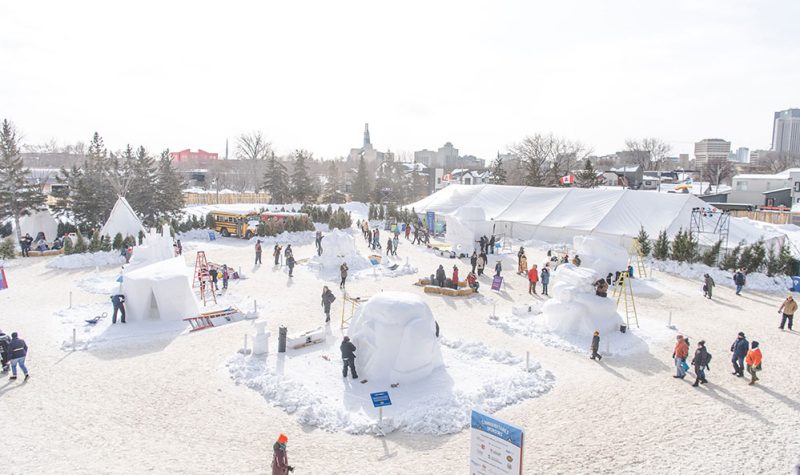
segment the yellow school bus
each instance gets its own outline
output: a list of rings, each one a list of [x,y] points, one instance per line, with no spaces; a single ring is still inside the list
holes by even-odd
[[[257,234],[257,224],[250,225],[251,222],[256,222],[260,220],[259,214],[254,211],[243,214],[238,212],[218,211],[211,211],[210,213],[214,220],[214,230],[225,237],[232,236],[249,239]]]

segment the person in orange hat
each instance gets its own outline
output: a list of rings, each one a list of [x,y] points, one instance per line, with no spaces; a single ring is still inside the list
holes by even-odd
[[[294,468],[293,466],[288,465],[288,459],[286,449],[286,445],[288,441],[288,437],[281,433],[278,438],[273,447],[272,475],[285,475],[289,472],[293,472]]]

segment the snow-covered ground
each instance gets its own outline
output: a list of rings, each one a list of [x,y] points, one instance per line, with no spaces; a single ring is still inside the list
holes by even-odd
[[[542,315],[521,313],[548,298],[528,295],[526,278],[514,274],[515,249],[503,255],[505,283],[501,293],[489,291],[490,276],[481,277],[481,294],[463,298],[428,295],[412,283],[442,264],[449,270],[455,262],[465,275],[469,261],[448,259],[402,241],[396,262],[419,270],[391,277],[368,268],[347,281],[349,295],[368,296],[391,290],[414,293],[426,301],[441,328],[442,356],[458,392],[415,390],[413,383],[393,388],[357,384],[351,389],[341,377],[338,349],[324,346],[285,356],[281,375],[276,354],[278,326],[288,326],[290,335],[324,325],[319,298],[324,281],[307,264],[315,253],[313,242],[292,244],[299,263],[292,278],[269,262],[269,248],[265,248],[264,265],[253,266],[253,246],[245,240],[224,237],[210,243],[202,234],[183,238],[186,266],[193,266],[196,250],[206,250],[209,260],[242,270],[247,279],[233,281],[220,303],[251,309],[254,301],[272,336],[266,359],[238,355],[246,334],[254,333],[254,321],[239,321],[217,328],[189,333],[183,323],[110,325],[109,293],[115,289],[118,267],[55,269],[47,265],[57,258],[21,258],[5,268],[11,288],[0,291],[0,329],[17,332],[28,341],[32,379],[26,383],[0,380],[0,413],[14,434],[4,438],[4,463],[15,473],[268,473],[272,442],[281,431],[289,435],[289,458],[297,473],[463,473],[468,462],[469,430],[462,430],[464,409],[470,405],[494,410],[496,415],[526,429],[524,473],[787,473],[800,459],[800,367],[795,364],[800,333],[778,330],[777,308],[784,296],[759,292],[752,276],[743,295],[736,297],[721,275],[713,300],[703,299],[696,270],[656,271],[650,280],[633,281],[640,326],[623,335],[602,335],[601,352],[609,351],[600,363],[587,358],[589,335],[566,339],[537,324]],[[672,345],[677,332],[689,336],[693,344],[704,338],[714,357],[706,386],[692,389],[690,380],[673,380]],[[730,374],[728,347],[739,330],[761,343],[765,361],[760,383],[752,387]],[[372,389],[387,389],[398,402],[398,411],[385,410],[387,437],[372,436],[376,415],[364,397]],[[544,265],[547,246],[527,248],[529,262]],[[630,351],[615,351],[615,338],[639,339],[639,345]],[[339,291],[331,313],[335,323],[341,319],[343,299]],[[90,329],[83,321],[104,312],[109,316]],[[328,345],[338,345],[340,326],[333,324]],[[356,249],[363,257],[371,254],[356,232]],[[536,372],[523,372],[527,352]],[[75,352],[70,346],[73,328],[78,342]],[[416,404],[401,404],[417,397],[429,397]]]

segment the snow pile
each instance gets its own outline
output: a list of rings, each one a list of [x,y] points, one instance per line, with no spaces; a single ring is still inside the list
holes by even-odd
[[[353,280],[366,279],[372,277],[376,279],[380,277],[388,277],[392,278],[407,275],[418,274],[418,269],[410,264],[406,258],[406,262],[401,264],[399,261],[388,256],[383,256],[380,264],[376,266],[374,264],[372,269],[366,269],[358,272],[353,275]]]
[[[349,378],[341,378],[340,337],[330,334],[324,343],[305,349],[263,358],[236,354],[229,362],[228,367],[233,380],[256,391],[272,404],[297,417],[298,422],[333,432],[341,431],[353,434],[386,433],[397,431],[438,435],[456,433],[468,427],[470,411],[475,408],[491,413],[510,405],[545,394],[554,386],[554,376],[537,362],[532,362],[527,373],[520,359],[507,352],[491,350],[481,343],[470,343],[459,340],[442,342],[442,355],[447,367],[438,367],[426,378],[392,387],[382,382],[370,380],[363,384]],[[369,392],[389,391],[393,405],[383,408],[384,420],[382,426],[377,424],[378,412],[371,404]],[[356,368],[361,371],[360,347],[356,352]]]
[[[101,252],[64,255],[60,255],[50,260],[47,264],[47,268],[60,269],[75,269],[97,267],[102,267],[114,265],[121,265],[125,263],[125,258],[120,255],[119,251],[99,251]]]
[[[373,267],[368,259],[360,255],[357,250],[355,240],[351,234],[337,229],[323,236],[321,244],[323,250],[321,255],[312,257],[309,262],[309,267],[317,269],[320,278],[328,280],[337,280],[340,276],[340,267],[343,262],[347,263],[350,274]],[[313,232],[311,237],[313,242]]]
[[[573,246],[575,250],[575,254],[581,259],[581,266],[593,269],[597,272],[599,278],[600,276],[604,277],[609,273],[613,273],[628,269],[628,252],[624,247],[594,236],[578,236],[573,239]]]
[[[119,293],[121,285],[118,280],[120,275],[118,271],[110,272],[93,273],[89,276],[76,282],[77,287],[88,293],[104,295],[111,295],[117,293]]]
[[[441,351],[435,333],[435,323],[433,315],[427,304],[417,295],[408,293],[391,291],[378,294],[359,307],[348,332],[353,342],[358,349],[359,368],[363,376],[375,381],[409,383],[428,377],[436,369],[443,365]]]
[[[622,318],[618,315],[613,301],[609,298],[598,297],[594,291],[593,282],[599,278],[597,271],[584,267],[576,267],[570,264],[562,264],[553,273],[553,284],[550,290],[552,298],[543,305],[542,310],[546,327],[552,332],[566,337],[591,335],[596,329],[602,333],[608,333],[619,330],[619,326],[623,323]]]
[[[697,281],[699,290],[702,286],[704,274],[708,273],[714,280],[717,286],[735,287],[733,280],[733,273],[714,267],[710,267],[700,263],[691,264],[673,261],[661,261],[651,260],[652,268],[659,271],[677,275],[684,278]],[[750,290],[774,293],[786,293],[788,289],[792,288],[792,279],[787,276],[768,276],[762,273],[751,273],[746,276],[745,290]]]

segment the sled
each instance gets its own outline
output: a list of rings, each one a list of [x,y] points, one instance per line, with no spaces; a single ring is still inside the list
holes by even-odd
[[[88,324],[93,325],[97,324],[100,320],[106,318],[108,313],[104,312],[100,315],[84,321]]]

